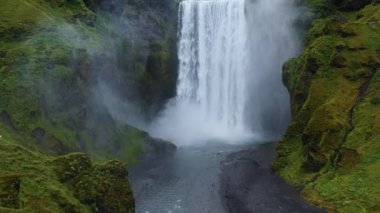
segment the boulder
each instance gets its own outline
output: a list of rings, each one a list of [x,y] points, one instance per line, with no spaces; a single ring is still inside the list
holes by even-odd
[[[10,208],[17,209],[20,207],[20,196],[19,198],[20,187],[21,183],[20,178],[21,175],[16,173],[0,173],[0,207]]]

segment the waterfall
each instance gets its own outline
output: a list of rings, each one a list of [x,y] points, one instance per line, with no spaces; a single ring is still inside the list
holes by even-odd
[[[183,144],[201,142],[205,140],[220,139],[227,141],[240,141],[265,132],[267,127],[275,123],[286,125],[289,117],[289,107],[288,94],[281,81],[281,65],[286,59],[296,52],[296,45],[292,36],[296,37],[290,29],[295,16],[287,13],[286,8],[290,8],[292,0],[257,0],[253,1],[239,0],[182,0],[179,5],[179,39],[178,46],[179,68],[176,97],[171,100],[161,115],[153,124],[150,133],[154,136],[159,137]],[[290,28],[284,31],[284,27]]]
[[[181,2],[180,7],[181,27],[179,47],[178,53],[180,62],[177,94],[176,98],[178,102],[191,103],[198,104],[201,116],[206,121],[210,121],[231,129],[238,129],[243,131],[245,128],[244,115],[244,111],[247,95],[245,77],[247,74],[247,62],[249,59],[247,43],[247,29],[244,12],[244,0],[193,1],[190,0]]]

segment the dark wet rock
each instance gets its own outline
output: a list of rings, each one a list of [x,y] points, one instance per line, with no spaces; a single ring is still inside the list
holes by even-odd
[[[143,161],[147,161],[161,159],[166,158],[171,156],[176,152],[177,148],[173,143],[164,140],[152,138],[146,133],[144,136],[144,140],[145,148],[144,152],[141,157],[142,162]]]
[[[98,6],[100,9],[105,11],[117,13],[121,13],[123,9],[123,8],[119,6],[125,1],[121,0],[87,0],[88,3],[87,4],[94,7],[94,6]]]
[[[356,35],[353,29],[349,27],[345,26],[342,26],[337,29],[337,33],[342,37],[344,38],[354,36]]]
[[[321,170],[322,168],[328,161],[326,158],[327,157],[323,155],[319,149],[318,151],[312,152],[314,151],[309,151],[305,156],[305,160],[303,163],[302,167],[305,171],[312,172],[317,172]]]
[[[1,114],[1,118],[4,123],[11,129],[14,131],[16,131],[17,130],[12,121],[12,119],[10,115],[9,115],[7,111],[2,111]]]
[[[52,154],[59,154],[57,155],[67,154],[71,152],[78,151],[80,150],[76,147],[69,146],[64,142],[59,139],[55,136],[51,134],[46,134],[42,135],[42,131],[39,132],[34,132],[34,135],[37,140],[38,144],[37,145],[43,150],[47,153]],[[43,137],[37,137],[41,136]]]
[[[374,1],[375,0],[331,0],[332,4],[338,9],[342,10],[346,10],[351,11],[358,10],[364,7]]]
[[[19,174],[12,174],[0,172],[0,207],[11,208],[16,209],[20,208],[20,197],[19,192],[20,194],[20,185],[21,183],[20,179],[21,175]]]
[[[346,65],[345,66],[346,60],[344,57],[344,56],[338,54],[334,54],[336,55],[333,55],[331,62],[331,66],[333,67],[340,68],[344,68]]]
[[[45,136],[45,132],[46,134],[45,130],[39,127],[35,129],[32,131],[32,136],[38,140],[38,141],[42,141],[44,136]]]
[[[230,154],[222,164],[221,183],[221,193],[223,201],[228,212],[233,213],[246,213],[295,212],[319,212],[325,212],[308,204],[300,197],[300,188],[290,186],[272,172],[271,167],[271,163],[274,158],[275,148],[275,144],[267,144],[254,149],[246,150]]]
[[[316,57],[310,56],[309,56],[306,61],[306,65],[305,70],[307,72],[311,72],[309,73],[315,74],[318,69],[319,69],[319,65],[318,60]]]

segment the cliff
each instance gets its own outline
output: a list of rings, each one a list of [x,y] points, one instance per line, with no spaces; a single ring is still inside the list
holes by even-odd
[[[102,1],[63,0],[59,1],[35,0],[7,0],[1,2],[0,17],[0,124],[3,130],[9,132],[9,137],[27,139],[13,141],[28,141],[27,146],[36,146],[52,154],[63,154],[73,151],[84,151],[101,160],[116,156],[128,161],[135,161],[144,147],[143,142],[150,139],[146,134],[128,125],[143,126],[145,121],[149,119],[175,91],[176,67],[176,59],[175,44],[176,30],[171,23],[176,21],[176,4],[172,1],[163,1],[159,3],[148,1],[126,1],[122,0]]]
[[[175,90],[177,59],[175,48],[177,10],[175,1],[125,0],[60,0],[56,1],[44,0],[5,0],[0,2],[0,159],[0,212],[134,212],[134,199],[128,182],[126,163],[133,163],[143,157],[148,158],[175,150],[175,145],[150,138],[148,134],[132,126],[141,126],[162,107],[165,101],[172,96]],[[98,163],[77,151],[84,152],[102,164]],[[116,158],[123,161],[106,161]]]
[[[277,145],[277,156],[273,166],[274,170],[292,184],[303,186],[302,195],[316,205],[327,209],[333,212],[375,212],[380,211],[380,191],[377,187],[380,183],[380,5],[379,1],[347,0],[310,0],[306,2],[313,11],[315,18],[305,35],[305,47],[301,55],[286,62],[283,68],[283,79],[291,95],[293,119],[284,139]]]

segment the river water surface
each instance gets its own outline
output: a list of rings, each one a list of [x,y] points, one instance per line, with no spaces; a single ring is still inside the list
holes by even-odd
[[[179,148],[175,154],[166,158],[134,165],[130,167],[129,173],[136,200],[136,213],[173,213],[177,212],[192,213],[212,213],[235,212],[239,213],[260,212],[322,212],[305,203],[299,196],[299,189],[287,185],[278,177],[272,174],[270,167],[274,152],[274,144],[260,145],[255,144],[235,145],[205,143],[201,146]]]

